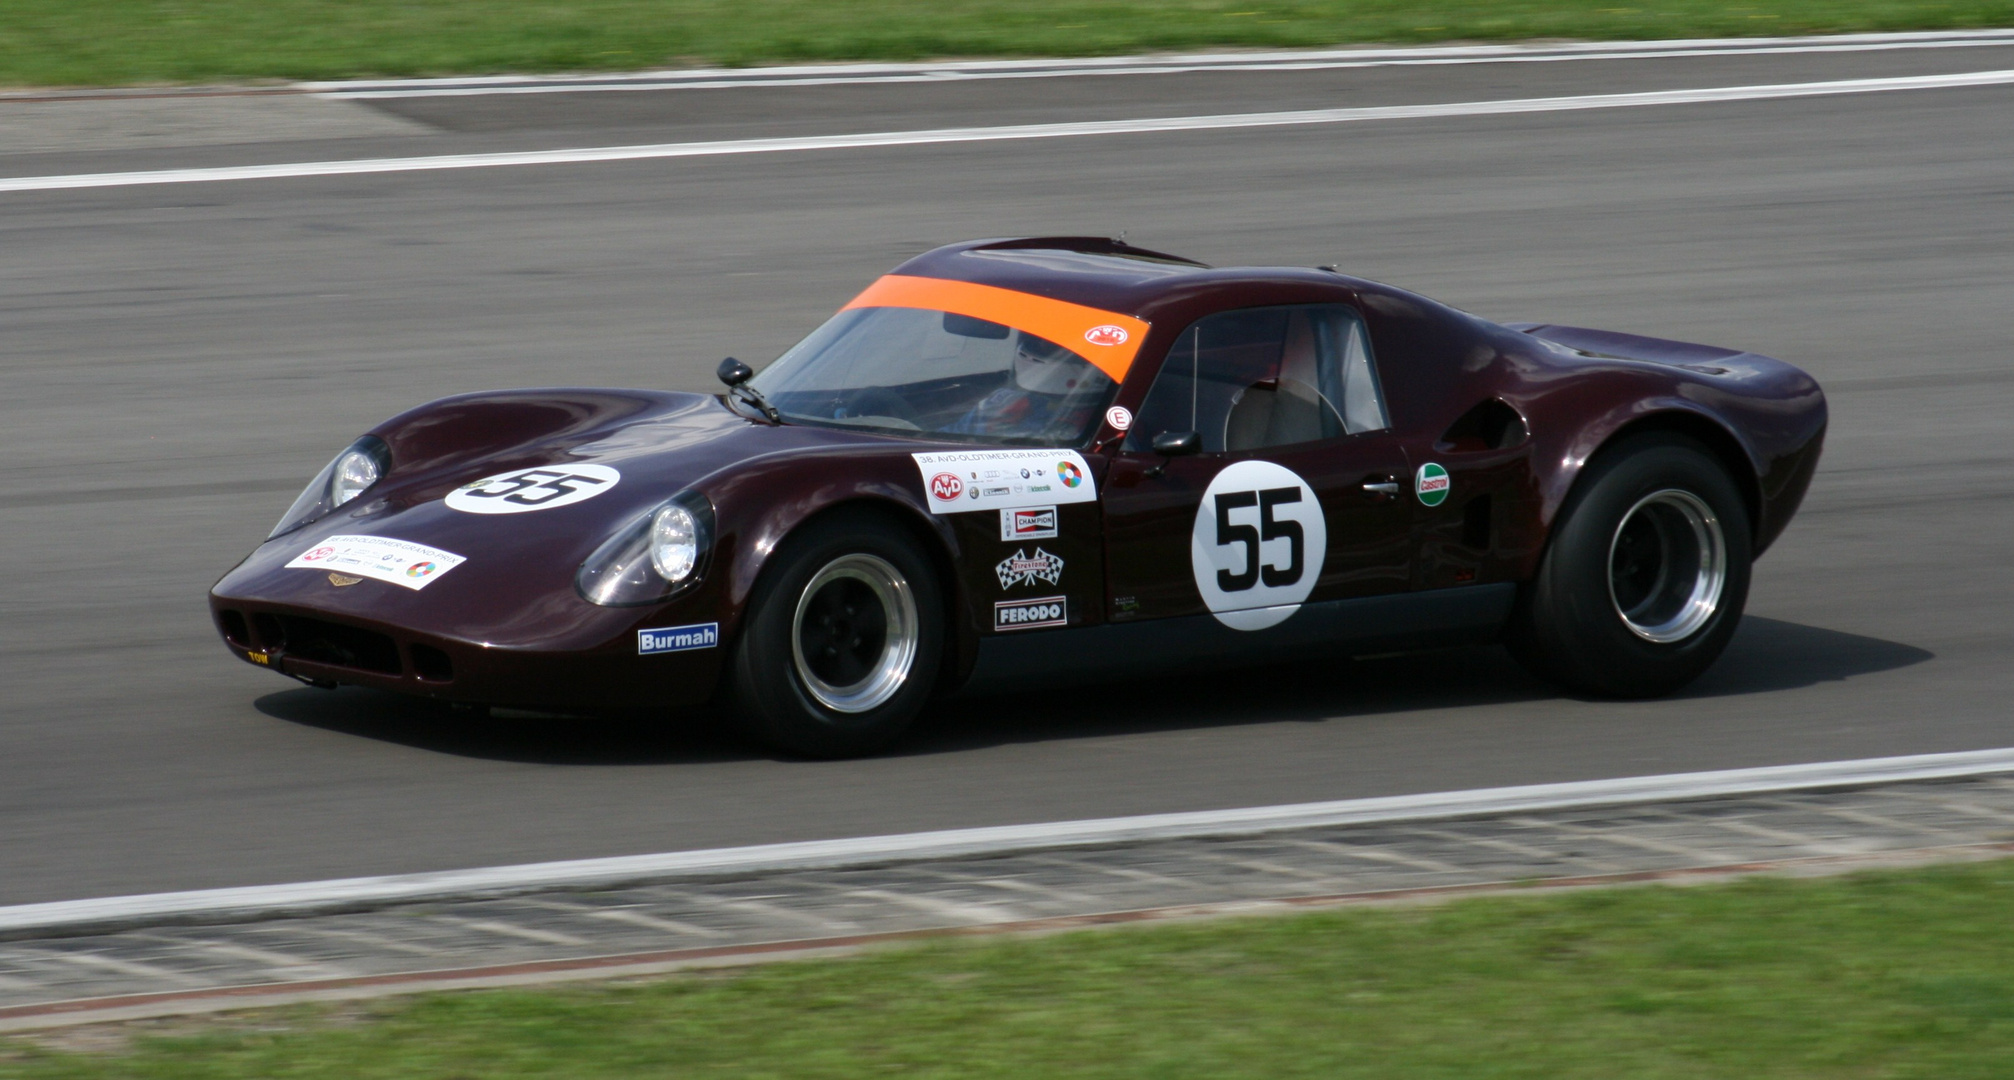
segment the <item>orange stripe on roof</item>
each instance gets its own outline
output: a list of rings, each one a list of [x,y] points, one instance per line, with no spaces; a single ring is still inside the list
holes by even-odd
[[[842,309],[893,307],[943,311],[994,322],[1031,333],[1078,353],[1116,382],[1123,381],[1151,324],[1130,316],[1017,291],[961,281],[890,274],[880,278]]]

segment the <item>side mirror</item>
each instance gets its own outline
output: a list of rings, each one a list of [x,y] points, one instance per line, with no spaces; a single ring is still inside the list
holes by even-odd
[[[1200,434],[1192,430],[1179,432],[1165,431],[1156,434],[1151,441],[1151,446],[1154,452],[1165,457],[1185,456],[1196,453],[1200,450]]]
[[[731,387],[737,386],[747,381],[755,373],[747,364],[731,356],[721,361],[716,373],[721,382]]]

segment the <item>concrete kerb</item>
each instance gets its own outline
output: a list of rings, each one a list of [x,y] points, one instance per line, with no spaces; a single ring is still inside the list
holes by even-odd
[[[1207,811],[977,828],[280,884],[49,902],[0,907],[0,939],[69,936],[159,925],[214,924],[377,909],[396,905],[553,891],[578,891],[678,881],[743,877],[802,870],[852,868],[1052,849],[1114,846],[1153,841],[1251,835],[1319,827],[1478,817],[1565,809],[1685,801],[1758,793],[1847,788],[2014,772],[2014,747],[1988,750],[1828,762]]]

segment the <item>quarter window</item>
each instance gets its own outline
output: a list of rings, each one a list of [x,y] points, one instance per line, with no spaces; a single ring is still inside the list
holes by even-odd
[[[1321,440],[1387,428],[1388,421],[1363,321],[1352,308],[1337,304],[1240,309],[1209,316],[1188,327],[1172,346],[1129,434],[1126,448],[1147,451],[1155,434],[1165,431],[1197,431],[1203,452],[1232,452]]]

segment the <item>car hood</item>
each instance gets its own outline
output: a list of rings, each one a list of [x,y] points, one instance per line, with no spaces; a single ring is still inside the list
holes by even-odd
[[[357,500],[294,532],[269,540],[217,584],[219,595],[242,595],[372,619],[428,626],[472,641],[507,640],[520,645],[571,638],[587,624],[606,622],[612,611],[581,602],[573,584],[580,563],[613,534],[685,488],[705,490],[708,477],[776,455],[856,454],[870,449],[906,455],[929,444],[819,427],[762,424],[737,413],[716,396],[635,390],[556,389],[512,391],[444,399],[394,418],[371,431],[390,447],[392,466],[384,478]],[[372,580],[333,588],[328,574],[284,565],[335,535],[369,535],[428,545],[466,559],[418,590]],[[490,476],[523,468],[584,464],[614,468],[620,479],[591,498],[562,506],[509,514],[473,514],[449,508],[444,500],[453,490]],[[438,624],[439,612],[454,611],[452,627]]]

